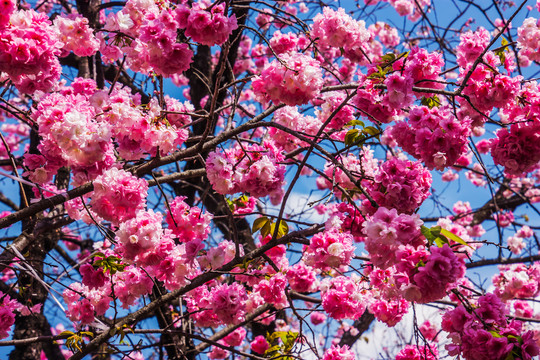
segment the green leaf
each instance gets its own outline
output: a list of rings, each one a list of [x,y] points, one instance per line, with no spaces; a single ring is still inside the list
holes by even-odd
[[[289,230],[288,224],[284,221],[282,219],[279,223],[278,230],[278,237],[280,238],[288,234]]]
[[[381,60],[386,63],[388,63],[393,61],[397,58],[396,57],[394,53],[387,53],[381,57]]]
[[[70,331],[65,331],[60,334],[61,335],[66,335],[71,334],[71,336],[70,337],[66,339],[65,344],[68,349],[75,353],[77,352],[81,352],[82,350],[81,345],[84,345],[84,341],[82,335],[93,337],[93,333],[87,331],[77,332],[79,333],[74,333]]]
[[[285,221],[281,220],[279,224],[277,235],[278,238],[280,238],[284,236],[288,233],[289,229],[288,226]],[[277,224],[275,223],[271,223],[270,227],[270,231],[269,233],[273,235]]]
[[[506,57],[505,52],[509,51],[507,45],[510,43],[503,37],[501,41],[501,48],[495,51],[495,54],[499,57],[501,64],[504,64]]]
[[[272,223],[271,221],[267,221],[263,226],[260,231],[262,236],[265,237],[269,235],[271,233],[272,229]]]
[[[356,120],[352,120],[347,123],[346,126],[361,126],[363,128],[365,125],[363,121],[355,119]]]
[[[127,265],[121,263],[121,259],[115,256],[109,256],[105,258],[95,261],[93,265],[95,269],[97,269],[102,268],[104,272],[109,271],[113,276],[116,272],[120,272],[124,270],[124,269]]]
[[[275,355],[279,355],[280,345],[274,345],[267,349],[264,355],[265,357],[269,357],[271,358],[277,356]]]
[[[367,126],[363,131],[363,132],[372,136],[375,136],[378,140],[381,132],[376,128],[372,126]]]
[[[75,333],[71,331],[67,331],[67,330],[62,332],[58,335],[63,336],[67,335],[71,336],[75,334]]]
[[[345,145],[349,146],[350,145],[354,144],[359,133],[359,130],[357,129],[350,129],[345,136]]]
[[[263,216],[259,218],[254,221],[252,229],[252,233],[254,233],[264,227],[269,220],[268,218]]]
[[[435,95],[431,97],[423,97],[421,101],[421,104],[430,108],[431,109],[435,107],[437,107],[441,105],[441,102],[439,98]]]
[[[453,241],[465,246],[472,248],[471,246],[458,236],[447,230],[443,228],[440,231],[441,235],[442,235]]]
[[[234,209],[235,205],[233,201],[227,198],[225,198],[226,201],[231,212],[235,210]]]
[[[278,356],[282,359],[289,359],[288,355],[292,349],[298,337],[299,333],[291,331],[277,331],[270,334],[267,333],[266,339],[272,346],[264,353],[265,357],[278,357]]]
[[[283,352],[285,353],[289,353],[292,349],[295,343],[298,336],[298,332],[287,331],[285,338],[281,337],[283,344]]]
[[[421,227],[421,232],[431,245],[433,242],[433,241],[436,237],[431,233],[431,229],[423,225]]]
[[[410,52],[404,52],[402,53],[397,57],[402,58],[407,58]]]
[[[445,238],[437,237],[434,240],[434,244],[435,242],[436,246],[440,248],[444,246],[444,244],[447,244],[448,242]]]

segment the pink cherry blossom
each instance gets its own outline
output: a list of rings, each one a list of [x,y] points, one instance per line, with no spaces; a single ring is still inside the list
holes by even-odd
[[[266,67],[252,82],[254,92],[263,99],[267,101],[272,101],[277,104],[284,103],[291,106],[305,104],[317,96],[323,85],[322,74],[319,62],[307,55],[295,52],[279,55],[280,60],[275,60]]]

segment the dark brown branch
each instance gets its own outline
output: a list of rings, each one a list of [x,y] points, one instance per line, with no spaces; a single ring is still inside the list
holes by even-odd
[[[340,341],[339,345],[342,346],[346,345],[350,347],[361,337],[364,332],[368,330],[371,324],[375,320],[375,316],[366,310],[362,316],[358,319],[354,321],[352,327],[356,329],[355,335],[352,335],[350,331],[345,332],[342,337]]]
[[[465,264],[468,269],[473,268],[492,265],[517,264],[515,263],[532,263],[536,261],[540,261],[540,255],[535,255],[531,256],[512,258],[504,258],[488,259],[480,260]]]

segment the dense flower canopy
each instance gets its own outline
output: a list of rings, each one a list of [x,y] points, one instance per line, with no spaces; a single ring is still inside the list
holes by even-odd
[[[371,358],[433,360],[456,356],[468,360],[529,360],[540,356],[540,315],[534,306],[540,295],[540,245],[537,237],[540,195],[540,91],[536,76],[540,59],[540,3],[455,0],[273,1],[222,0],[30,1],[0,0],[0,229],[5,229],[0,240],[0,357],[9,352],[9,359],[82,359],[86,356],[139,359],[262,359],[266,358],[344,360]]]

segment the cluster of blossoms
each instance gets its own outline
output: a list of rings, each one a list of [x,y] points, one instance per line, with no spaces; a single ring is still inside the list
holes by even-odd
[[[328,7],[323,9],[323,13],[316,16],[312,28],[311,36],[320,54],[317,58],[335,66],[330,60],[343,55],[338,77],[344,81],[351,81],[357,65],[368,65],[379,60],[383,55],[383,47],[393,48],[399,44],[400,39],[396,29],[387,24],[380,22],[370,25],[367,30],[364,20],[355,20],[340,7],[337,11]],[[336,78],[329,82],[337,84]]]
[[[528,226],[525,225],[517,231],[515,235],[507,238],[507,244],[510,249],[514,254],[519,255],[523,250],[526,246],[524,239],[532,237],[534,234],[533,230]]]
[[[207,286],[200,286],[186,294],[185,298],[187,310],[191,313],[191,317],[198,326],[205,327],[216,327],[222,323],[212,309],[212,303],[213,297]]]
[[[406,345],[396,356],[396,360],[438,360],[438,352],[436,347],[428,346],[424,346]]]
[[[147,211],[138,211],[134,217],[123,220],[117,232],[117,238],[118,242],[116,251],[122,254],[123,258],[133,261],[137,259],[137,263],[141,264],[149,262],[145,257],[152,251],[156,249],[160,244],[163,231],[162,226],[162,215],[159,213],[154,213],[151,208]]]
[[[306,104],[317,96],[323,85],[322,71],[319,62],[308,55],[296,52],[289,52],[279,56],[279,60],[274,60],[262,71],[260,76],[255,77],[252,82],[253,90],[255,94],[265,101],[272,101],[277,104],[283,103],[290,106]]]
[[[502,108],[511,103],[517,94],[520,88],[521,76],[511,77],[500,73],[496,70],[500,65],[504,65],[509,71],[511,68],[508,58],[505,63],[501,64],[501,59],[491,51],[487,51],[483,58],[483,63],[477,64],[467,81],[463,94],[468,96],[472,105],[477,110],[467,111],[469,113],[480,112],[485,114],[490,111],[495,107]],[[457,62],[460,67],[460,79],[464,80],[467,75],[470,71],[475,61],[482,53],[486,48],[490,41],[490,33],[485,29],[480,27],[474,32],[468,32],[461,35],[460,43],[457,47]],[[469,106],[465,100],[458,99],[467,109]],[[480,120],[485,123],[485,118]]]
[[[217,247],[212,247],[207,250],[205,255],[199,256],[198,261],[202,268],[208,268],[217,269],[230,261],[235,257],[236,253],[236,247],[234,242],[225,240],[219,243]],[[244,252],[241,244],[239,245],[240,251],[240,256],[244,256]],[[198,242],[195,238],[194,245]]]
[[[346,14],[344,9],[340,8],[336,11],[329,7],[325,7],[322,14],[316,15],[312,27],[312,37],[317,38],[318,45],[323,48],[338,48],[343,49],[345,56],[351,59],[360,58],[364,57],[359,50],[371,37],[370,33],[366,30],[364,21],[356,21]]]
[[[299,112],[297,107],[286,106],[274,112],[274,122],[290,129],[305,136],[315,136],[322,125],[318,118],[302,114]],[[299,138],[288,132],[272,127],[267,132],[276,145],[280,147],[285,151],[289,152],[295,150],[299,147],[308,145],[308,143],[299,139]]]
[[[94,55],[99,49],[101,43],[97,40],[88,24],[88,19],[76,14],[71,14],[67,16],[59,16],[55,18],[53,23],[59,39],[63,44],[62,49],[62,55],[67,55],[72,51],[75,55],[83,57]]]
[[[313,268],[309,266],[302,262],[300,262],[288,268],[286,276],[290,286],[293,291],[304,292],[312,292],[316,291],[319,282],[315,275],[317,275]]]
[[[81,283],[72,283],[70,287],[64,290],[63,295],[64,300],[68,307],[66,314],[73,322],[79,322],[83,325],[91,324],[95,320],[95,316],[103,316],[109,308],[111,299],[110,292],[110,283],[107,283],[108,286],[103,286],[99,288],[91,288]]]
[[[4,134],[5,141],[12,153],[20,150],[24,139],[29,137],[30,133],[30,127],[24,124],[3,123],[0,127],[0,131]],[[8,150],[4,145],[0,150],[0,158],[8,158],[9,156]],[[2,120],[2,116],[0,113],[0,121]]]
[[[212,309],[219,320],[226,324],[238,324],[244,320],[247,296],[245,288],[241,285],[237,283],[231,285],[223,284],[219,285],[212,289],[211,293],[212,299]]]
[[[151,293],[154,283],[151,278],[147,273],[135,266],[128,266],[113,275],[107,270],[105,274],[102,269],[95,269],[91,264],[86,264],[81,267],[82,283],[74,283],[62,293],[68,308],[66,314],[73,322],[80,322],[81,325],[93,323],[96,316],[102,316],[109,309],[111,300],[113,302],[113,295],[121,302],[121,306],[126,309],[135,304],[140,297]],[[114,284],[114,295],[111,290],[111,284]],[[107,256],[112,256],[113,253],[106,251]]]
[[[115,298],[121,302],[122,307],[126,309],[136,304],[139,298],[152,292],[154,280],[161,281],[168,290],[174,290],[186,284],[190,279],[198,274],[198,264],[193,254],[187,252],[185,244],[177,245],[171,236],[170,231],[161,229],[162,218],[161,214],[151,211],[138,211],[136,218],[122,222],[117,233],[115,250],[106,249],[94,258],[101,261],[122,263],[121,271],[113,272],[102,268],[94,264],[85,264],[81,266],[82,283],[74,283],[64,291],[64,298],[68,308],[67,314],[72,321],[79,322],[83,325],[93,323],[95,315],[100,316],[105,313]],[[110,290],[114,283],[114,293]]]
[[[254,291],[258,293],[262,298],[264,302],[272,304],[278,309],[286,307],[289,305],[287,298],[285,289],[287,285],[287,279],[285,275],[281,273],[277,273],[269,279],[262,280],[254,286]]]
[[[251,350],[255,352],[263,355],[270,346],[269,344],[263,335],[259,335],[251,342],[250,346]]]
[[[178,237],[181,242],[188,242],[192,241],[201,242],[207,238],[210,232],[210,226],[213,216],[197,207],[191,207],[183,201],[187,198],[185,197],[177,197],[169,203],[170,208],[170,212],[167,213],[166,221],[173,234]]]
[[[539,161],[537,147],[538,126],[540,119],[540,113],[539,109],[540,101],[540,94],[537,81],[531,81],[523,84],[518,93],[515,101],[511,102],[508,106],[499,111],[501,122],[507,125],[496,132],[496,138],[486,141],[485,152],[490,151],[495,163],[505,167],[505,173],[512,177],[521,176],[535,169]]]
[[[474,32],[470,31],[463,33],[460,37],[460,44],[456,47],[457,63],[462,68],[469,68],[483,52],[490,42],[490,33],[482,27],[480,27]]]
[[[469,202],[457,201],[453,207],[453,212],[457,215],[454,217],[452,217],[452,221],[459,225],[466,226],[470,224],[473,220],[473,212]]]
[[[492,282],[495,286],[495,294],[504,301],[519,298],[534,298],[540,291],[539,283],[540,279],[540,266],[536,264],[529,266],[522,264],[514,264],[510,265],[500,265],[499,268],[500,273],[493,276]]]
[[[86,263],[86,264],[81,265],[80,269],[80,273],[82,278],[82,283],[87,286],[91,289],[101,288],[107,281],[107,277],[102,268],[96,268],[91,264]]]
[[[322,211],[328,211],[329,217],[325,225],[327,229],[337,229],[338,231],[350,233],[353,237],[354,241],[359,242],[364,241],[363,224],[365,220],[360,209],[352,204],[342,202],[324,209],[318,208]]]
[[[20,306],[17,301],[13,300],[6,294],[0,292],[0,339],[8,338],[8,334],[11,327],[15,322],[15,315],[14,311],[18,309]]]
[[[521,76],[512,77],[495,72],[491,69],[497,68],[500,64],[499,58],[490,51],[483,57],[489,66],[481,64],[477,66],[468,80],[463,92],[464,95],[468,96],[473,106],[481,112],[489,112],[495,107],[502,108],[511,103],[517,94],[520,88],[520,84],[523,79]],[[461,79],[464,79],[469,69],[461,69]],[[460,100],[462,103],[466,100]]]
[[[182,145],[189,133],[183,126],[191,122],[189,116],[176,113],[189,112],[193,109],[191,104],[167,98],[168,109],[176,114],[161,115],[161,109],[154,99],[147,107],[140,104],[140,97],[132,95],[124,89],[115,90],[109,95],[107,91],[99,90],[93,80],[77,78],[69,87],[63,88],[61,92],[48,95],[40,101],[32,115],[39,127],[39,133],[42,138],[38,147],[42,155],[25,154],[25,163],[30,171],[27,175],[35,182],[42,183],[49,182],[61,166],[71,166],[74,173],[74,184],[80,184],[92,180],[114,164],[116,158],[113,149],[113,139],[117,145],[116,150],[121,157],[132,160],[141,158],[147,154],[156,155],[158,148],[161,155],[165,155]]]
[[[501,211],[493,215],[493,218],[497,223],[500,227],[507,227],[511,225],[514,221],[515,219],[514,215],[512,211]]]
[[[227,346],[236,347],[242,345],[243,341],[246,336],[246,330],[243,328],[239,328],[234,331],[217,342],[223,346]],[[210,352],[208,354],[208,359],[225,359],[230,356],[230,352],[221,347],[215,346],[213,345]]]
[[[208,8],[205,6],[204,2],[200,1],[193,4],[191,8],[181,4],[176,10],[176,14],[180,30],[185,28],[185,35],[192,38],[192,40],[201,44],[210,46],[223,44],[227,40],[229,36],[238,26],[236,16],[227,17],[225,10],[225,3],[215,4]]]
[[[0,29],[4,28],[5,27],[9,24],[10,17],[12,14],[16,9],[16,2],[12,0],[5,0],[7,1],[3,1],[0,5]]]
[[[444,64],[441,54],[435,52],[429,53],[424,49],[414,47],[409,53],[407,57],[402,57],[391,63],[392,73],[385,76],[383,81],[377,67],[369,67],[368,76],[359,88],[356,98],[357,106],[368,114],[368,119],[383,123],[387,123],[397,118],[397,116],[403,114],[402,108],[410,106],[415,101],[415,96],[419,98],[423,96],[428,97],[433,94],[413,92],[413,85],[423,88],[436,89],[444,89],[445,85],[439,74]],[[386,92],[382,92],[376,88],[381,82],[386,86]],[[389,67],[387,63],[381,59],[380,66]]]
[[[225,284],[209,283],[212,287],[210,289],[206,286],[200,287],[193,290],[187,294],[186,300],[188,311],[192,312],[192,316],[199,326],[212,327],[216,327],[222,324],[237,324],[243,321],[247,312],[253,310],[250,304],[253,300],[253,295],[248,296],[247,292],[243,285],[236,283],[229,285]]]
[[[200,274],[200,267],[195,257],[204,246],[197,242],[177,244],[170,231],[167,228],[163,233],[159,246],[144,256],[148,270],[148,274],[163,282],[165,287],[170,291],[175,290],[189,283],[190,279]]]
[[[303,46],[307,45],[307,38],[301,35],[299,36],[294,33],[288,33],[284,34],[277,30],[269,41],[269,47],[266,48],[266,54],[269,56],[273,55],[273,53],[277,54],[281,54],[292,51],[301,51]]]
[[[467,245],[457,243],[450,239],[450,243],[452,247],[457,253],[458,256],[465,258],[467,253],[470,257],[475,249],[479,248],[481,244],[473,242],[471,238],[474,237],[478,237],[482,236],[485,232],[481,224],[473,226],[463,226],[458,223],[452,221],[449,216],[444,218],[439,218],[436,225],[447,230],[462,239]]]
[[[318,132],[322,125],[322,122],[317,118],[307,115],[302,114],[299,112],[297,107],[286,106],[279,109],[274,113],[273,121],[307,137],[314,137]],[[283,131],[274,127],[271,127],[268,132],[270,137],[277,146],[281,147],[284,151],[289,152],[295,150],[299,147],[303,146],[307,146],[307,142],[301,140],[296,136],[288,132]]]
[[[54,93],[47,96],[39,103],[33,117],[38,125],[40,134],[42,138],[38,148],[42,154],[37,156],[30,155],[26,157],[27,164],[33,172],[31,179],[39,183],[50,181],[60,167],[65,166],[74,167],[76,172],[82,172],[96,176],[102,171],[110,167],[115,161],[112,141],[111,126],[105,122],[95,119],[96,109],[90,103],[85,95],[75,91],[68,94]]]
[[[369,306],[369,312],[373,314],[378,321],[384,322],[387,326],[392,327],[401,321],[404,315],[409,311],[410,303],[402,298],[398,297],[390,300],[380,299],[373,299]]]
[[[316,115],[321,124],[326,123],[328,128],[338,130],[342,129],[344,125],[355,119],[354,114],[354,108],[349,105],[344,105],[346,102],[347,94],[343,92],[335,92],[333,91],[322,94],[322,102],[320,110],[316,110]]]
[[[225,194],[232,194],[240,192],[246,192],[255,197],[263,197],[269,195],[273,203],[278,203],[281,199],[283,195],[283,191],[282,187],[284,182],[285,166],[279,163],[284,160],[284,156],[274,144],[274,143],[268,140],[261,145],[242,145],[238,144],[234,147],[223,151],[211,152],[206,161],[206,167],[208,178],[214,188],[218,193]]]
[[[135,217],[137,212],[145,208],[148,187],[147,182],[123,170],[111,168],[95,179],[94,184],[94,191],[92,196],[91,205],[93,211],[102,218],[116,224],[124,222]]]
[[[101,39],[101,46],[100,50],[105,60],[111,62],[120,59],[125,55],[127,64],[132,70],[147,73],[153,71],[166,77],[181,73],[189,68],[193,54],[187,43],[177,43],[177,32],[182,13],[180,8],[175,11],[166,7],[161,9],[153,1],[139,0],[129,0],[123,9],[115,13],[111,12],[108,16],[104,29],[111,33],[108,39],[102,34]]]
[[[137,304],[141,296],[151,294],[154,283],[151,277],[143,270],[134,266],[129,266],[121,272],[114,275],[112,282],[115,284],[115,294],[122,304],[122,308],[127,309],[131,306]]]
[[[425,261],[425,265],[419,267],[417,273],[411,277],[412,283],[405,291],[404,295],[407,300],[422,303],[426,303],[441,299],[446,295],[447,290],[455,287],[457,281],[465,276],[465,265],[463,259],[457,257],[450,247],[446,243],[441,247],[431,246],[429,255]]]
[[[374,182],[369,182],[366,190],[375,202],[380,206],[397,210],[398,213],[413,214],[423,202],[430,194],[429,192],[432,180],[430,172],[422,166],[421,162],[414,162],[393,157],[381,165],[374,178]],[[363,204],[365,208],[371,208],[370,202],[366,200]],[[376,210],[372,209],[373,213]]]
[[[317,269],[326,270],[333,268],[347,267],[354,255],[355,248],[353,245],[353,237],[350,233],[344,232],[340,232],[336,230],[330,230],[314,235],[311,240],[309,245],[304,250],[304,260],[306,264]]]
[[[390,108],[398,111],[402,108],[406,107],[412,104],[414,100],[412,89],[413,85],[413,79],[409,76],[403,76],[396,72],[395,72],[384,79],[384,85],[386,85],[387,91],[383,98],[383,104]]]
[[[347,345],[345,345],[341,347],[340,346],[332,345],[332,347],[327,350],[324,354],[322,360],[355,360],[355,355],[353,351],[351,351]]]
[[[540,350],[535,340],[533,331],[524,331],[522,322],[516,321],[507,322],[505,306],[498,297],[493,294],[487,294],[478,298],[478,305],[472,309],[466,309],[462,304],[453,310],[447,311],[443,316],[442,329],[450,333],[451,344],[446,345],[449,354],[453,356],[459,355],[468,360],[499,359],[505,359],[513,352],[519,359],[529,360],[538,355]]]
[[[419,227],[424,223],[420,219],[419,215],[398,214],[396,209],[390,209],[380,206],[375,213],[364,222],[364,232],[366,236],[365,246],[370,255],[370,261],[376,266],[384,269],[389,267],[398,263],[399,259],[397,258],[398,248],[409,245],[416,249],[425,244]]]
[[[353,100],[355,106],[371,121],[375,121],[381,123],[389,123],[397,118],[400,113],[401,105],[412,101],[411,93],[412,89],[412,81],[404,79],[399,79],[400,75],[397,74],[398,77],[387,81],[393,91],[389,95],[395,95],[393,99],[374,87],[379,83],[369,78],[369,76],[376,72],[377,68],[371,68],[370,72],[368,72],[368,76],[361,76],[361,84],[357,90],[357,94]],[[401,95],[399,91],[403,92]]]
[[[331,279],[326,278],[321,283],[321,296],[323,308],[328,315],[336,320],[349,319],[356,319],[362,315],[366,309],[366,292],[359,278],[353,276],[351,277],[339,276]]]
[[[540,120],[536,119],[529,122],[521,122],[511,125],[510,129],[506,128],[499,129],[496,133],[496,137],[490,141],[491,153],[495,164],[504,166],[505,173],[510,176],[519,176],[535,169],[540,159]]]
[[[401,297],[409,301],[425,303],[443,298],[448,290],[455,287],[456,283],[465,275],[465,264],[463,258],[457,256],[447,243],[441,247],[431,246],[428,251],[425,246],[425,240],[420,230],[422,223],[418,215],[398,214],[395,209],[389,210],[381,206],[373,216],[368,218],[364,223],[364,231],[366,235],[365,243],[366,249],[369,253],[372,264],[378,268],[386,271],[374,270],[370,272],[371,283],[380,291],[384,299],[389,300]],[[396,302],[394,310],[398,311],[401,305]]]
[[[540,27],[537,19],[531,17],[524,20],[523,24],[518,29],[518,36],[517,40],[520,51],[519,56],[521,57],[525,57],[531,61],[540,61]]]
[[[397,46],[400,42],[400,37],[397,29],[384,22],[379,21],[369,26],[368,29],[372,36],[377,36],[385,47],[390,48]]]
[[[415,213],[429,195],[432,178],[428,170],[471,165],[472,153],[467,153],[467,136],[480,133],[484,120],[473,114],[473,106],[485,115],[498,106],[502,124],[509,125],[478,146],[481,153],[492,151],[494,163],[505,167],[506,176],[517,177],[536,169],[540,160],[539,93],[534,82],[520,86],[521,79],[500,74],[497,67],[513,67],[490,51],[476,68],[462,92],[473,104],[462,103],[457,115],[445,101],[434,107],[411,105],[431,91],[444,89],[442,54],[413,47],[408,55],[388,62],[382,59],[382,47],[396,47],[400,41],[397,30],[381,22],[368,27],[346,14],[344,10],[327,7],[315,17],[310,36],[276,32],[266,45],[253,46],[250,37],[242,38],[233,73],[260,73],[253,78],[252,88],[238,96],[241,108],[228,98],[217,128],[236,122],[234,114],[244,119],[259,111],[252,100],[286,105],[277,110],[267,135],[260,129],[239,135],[244,142],[211,152],[206,159],[207,176],[215,191],[221,194],[248,193],[231,202],[233,215],[244,215],[254,211],[257,198],[268,196],[275,206],[282,200],[287,160],[283,154],[311,144],[325,123],[333,139],[343,140],[342,128],[356,118],[356,110],[378,126],[397,121],[385,134],[389,147],[397,145],[426,164],[409,160],[401,153],[380,163],[368,147],[361,149],[359,155],[338,151],[336,159],[326,165],[317,185],[350,202],[319,207],[329,215],[325,230],[312,236],[299,262],[290,267],[286,245],[281,244],[266,250],[263,262],[247,261],[222,276],[193,289],[183,298],[190,318],[201,328],[240,324],[251,311],[266,303],[279,310],[290,306],[287,290],[304,293],[320,291],[322,308],[333,320],[358,319],[367,308],[379,320],[392,327],[402,320],[412,302],[425,303],[442,299],[451,289],[465,283],[465,258],[475,249],[452,243],[436,246],[422,236],[422,219]],[[167,203],[167,213],[146,209],[148,182],[121,169],[122,164],[149,156],[166,156],[186,141],[194,107],[171,98],[151,99],[146,105],[126,88],[102,90],[91,80],[76,79],[72,84],[38,98],[31,115],[39,129],[41,155],[26,154],[24,161],[29,179],[41,185],[47,195],[57,189],[48,183],[62,166],[69,166],[74,174],[73,186],[93,180],[94,192],[65,204],[71,218],[110,222],[116,234],[114,245],[80,266],[81,283],[74,283],[63,293],[69,319],[81,327],[95,325],[96,316],[103,316],[116,300],[127,310],[159,282],[169,291],[178,289],[206,270],[208,274],[244,254],[242,245],[226,239],[207,249],[213,215],[187,203],[182,195]],[[95,38],[86,18],[78,15],[56,17],[53,26],[45,17],[31,11],[15,11],[14,1],[0,1],[0,71],[5,72],[22,93],[50,89],[61,71],[55,56],[91,56],[99,49],[108,63],[126,57],[126,65],[133,71],[173,78],[177,86],[189,83],[181,73],[190,68],[193,53],[185,38],[206,46],[223,45],[238,26],[235,15],[228,17],[229,3],[179,0],[177,5],[149,0],[128,0],[123,10],[107,13],[107,23]],[[495,295],[482,296],[474,308],[459,307],[446,313],[442,328],[450,333],[449,353],[473,360],[506,359],[510,353],[525,360],[540,353],[531,331],[525,332],[521,323],[506,320],[507,310],[501,301],[534,297],[540,292],[540,266],[503,265],[494,279]],[[462,80],[488,44],[491,36],[483,29],[462,35],[456,54]],[[484,229],[472,226],[471,204],[460,202],[454,206],[455,218],[440,219],[438,225],[463,239],[480,234]],[[430,0],[364,0],[368,6],[387,1],[402,15],[418,18]],[[524,55],[536,60],[538,25],[527,19],[518,37]],[[20,306],[0,292],[0,338],[6,337]],[[369,258],[362,278],[344,276],[355,254],[354,242],[364,241]],[[437,360],[436,347],[409,345],[400,351],[395,360]],[[361,80],[352,106],[345,91],[320,92],[324,84],[334,84]],[[354,353],[347,347],[333,346],[324,353],[323,360],[354,360]],[[242,345],[247,331],[240,327],[215,345],[235,347]],[[523,238],[532,237],[532,229],[525,227],[507,242],[514,253],[523,251]],[[251,350],[262,355],[271,346],[264,337],[256,337],[251,344]],[[341,57],[333,80],[325,77],[321,65]],[[524,302],[515,304],[515,314],[532,317],[533,311]],[[209,359],[227,358],[230,352],[213,345]],[[104,261],[121,262],[121,270],[115,273],[97,264]],[[296,105],[314,104],[314,117],[301,114]],[[33,48],[17,40],[36,32]],[[321,324],[328,315],[313,311],[312,324]],[[509,226],[514,217],[497,216],[499,226]],[[426,325],[421,332],[432,340],[436,335],[435,329]],[[27,137],[28,128],[8,131]],[[357,68],[372,62],[365,76]],[[273,17],[264,12],[257,22]],[[277,323],[277,330],[294,328]],[[272,314],[259,322],[273,322]],[[429,89],[415,93],[413,86]],[[261,239],[263,247],[272,236]]]
[[[112,94],[110,98],[100,103],[100,108],[104,111],[103,117],[112,127],[112,134],[118,144],[117,151],[123,159],[134,160],[142,158],[146,154],[157,155],[158,149],[161,156],[166,155],[184,143],[188,136],[188,130],[183,127],[191,122],[188,116],[176,113],[190,112],[194,107],[188,102],[182,103],[170,98],[166,98],[167,110],[175,113],[163,116],[161,107],[154,98],[148,105],[142,105],[138,96],[132,96],[123,89]],[[104,94],[96,93],[95,97],[99,99]]]
[[[403,69],[404,77],[410,77],[415,85],[422,88],[437,89],[444,89],[445,85],[440,74],[444,65],[444,61],[441,53],[435,52],[429,53],[427,50],[416,47],[414,47],[404,61],[405,65]],[[421,93],[416,93],[417,96],[424,96],[428,97],[432,94]],[[399,62],[393,65],[394,70],[399,67]]]
[[[61,52],[62,43],[58,39],[57,34],[46,14],[38,13],[33,10],[21,10],[10,13],[13,8],[13,3],[10,0],[2,11],[7,11],[6,15],[0,15],[0,63],[0,72],[5,72],[21,93],[33,94],[36,90],[48,91],[56,87],[61,74],[61,67],[57,57]]]
[[[391,135],[403,149],[416,158],[424,162],[427,168],[442,170],[446,167],[454,165],[460,156],[466,153],[468,140],[467,138],[470,134],[470,119],[465,118],[460,121],[454,116],[451,109],[446,107],[434,107],[431,109],[425,106],[413,106],[410,111],[408,121],[400,121],[391,128]]]

